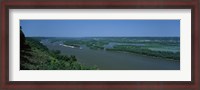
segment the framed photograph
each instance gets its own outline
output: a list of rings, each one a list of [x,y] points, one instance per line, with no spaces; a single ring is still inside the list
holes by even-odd
[[[199,35],[199,13],[198,0],[183,0],[172,1],[168,0],[164,1],[148,1],[144,0],[140,1],[135,0],[131,1],[78,1],[50,1],[46,2],[42,1],[1,1],[1,27],[1,73],[1,89],[52,89],[116,89],[161,90],[199,90]]]

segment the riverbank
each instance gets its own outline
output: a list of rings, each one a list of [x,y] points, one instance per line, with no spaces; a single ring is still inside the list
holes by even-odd
[[[140,55],[131,53],[125,53],[109,51],[101,50],[90,49],[89,47],[82,45],[84,46],[80,46],[84,49],[78,49],[66,47],[60,46],[58,42],[56,45],[52,45],[52,43],[45,42],[44,45],[45,45],[51,50],[60,50],[62,55],[72,55],[76,56],[78,61],[86,65],[91,66],[95,65],[96,66],[101,70],[180,70],[180,62],[170,61],[166,59]]]

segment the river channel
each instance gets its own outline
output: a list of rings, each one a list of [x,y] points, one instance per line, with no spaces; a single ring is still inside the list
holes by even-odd
[[[48,50],[60,50],[63,55],[72,55],[76,56],[77,60],[81,63],[87,65],[92,66],[96,65],[100,70],[180,70],[180,62],[174,61],[169,60],[161,58],[157,58],[149,56],[140,55],[131,53],[121,52],[114,51],[98,50],[94,50],[89,48],[84,45],[81,46],[81,48],[78,48],[66,47],[62,45],[62,42],[57,42],[51,43],[47,40],[42,40],[41,43],[42,43],[50,49]]]

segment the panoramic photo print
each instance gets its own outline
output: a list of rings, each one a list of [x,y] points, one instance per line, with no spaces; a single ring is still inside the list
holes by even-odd
[[[180,20],[114,20],[102,20],[95,20],[20,20],[20,70],[180,70]]]

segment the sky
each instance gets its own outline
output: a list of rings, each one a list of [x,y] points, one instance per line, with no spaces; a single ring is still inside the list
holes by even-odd
[[[20,20],[20,25],[26,37],[180,37],[180,20]]]

